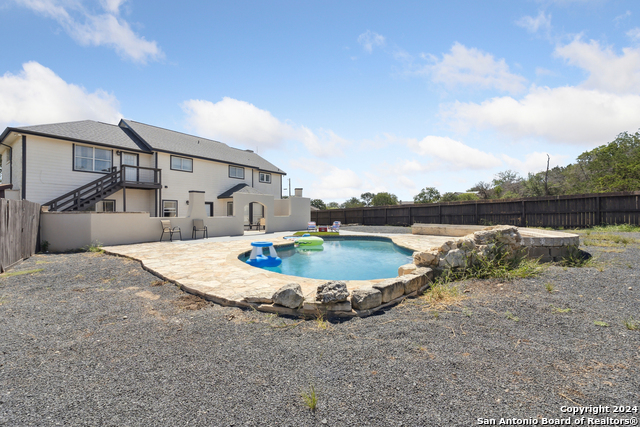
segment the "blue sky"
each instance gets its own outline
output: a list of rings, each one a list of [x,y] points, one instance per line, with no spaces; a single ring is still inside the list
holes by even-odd
[[[303,187],[305,196],[339,202],[365,192],[389,191],[406,201],[429,185],[444,191],[465,191],[479,181],[490,181],[498,172],[510,169],[524,175],[544,169],[548,153],[552,166],[570,164],[581,152],[611,141],[622,131],[635,132],[640,126],[640,5],[634,1],[599,0],[409,1],[274,1],[194,2],[123,0],[1,0],[3,53],[0,62],[0,127],[90,119],[116,124],[121,117],[218,140],[234,147],[253,149],[287,172],[293,187]]]

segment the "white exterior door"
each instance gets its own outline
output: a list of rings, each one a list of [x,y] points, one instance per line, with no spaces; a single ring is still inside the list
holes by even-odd
[[[122,165],[138,166],[138,156],[135,154],[126,153],[122,153]],[[125,168],[125,181],[138,181],[138,170],[133,168]]]

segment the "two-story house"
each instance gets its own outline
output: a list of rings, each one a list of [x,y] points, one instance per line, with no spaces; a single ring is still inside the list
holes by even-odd
[[[9,127],[0,136],[0,154],[2,158],[2,184],[12,184],[13,196],[47,205],[51,211],[89,210],[123,212],[145,211],[156,217],[184,216],[188,208],[189,191],[204,192],[207,216],[233,216],[234,212],[232,196],[236,191],[272,195],[277,199],[281,198],[284,171],[252,151],[233,148],[223,143],[128,120],[122,119],[117,126],[89,120],[83,121],[20,127]],[[254,224],[262,214],[260,204],[250,204],[244,222]]]

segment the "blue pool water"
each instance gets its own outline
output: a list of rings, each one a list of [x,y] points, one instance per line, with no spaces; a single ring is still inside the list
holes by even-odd
[[[362,240],[338,238],[340,239],[325,239],[324,244],[316,248],[312,247],[300,248],[291,247],[276,249],[279,257],[283,260],[279,267],[267,267],[263,269],[288,275],[327,280],[365,280],[396,277],[399,266],[412,262],[412,251],[399,247],[387,239],[368,240]],[[246,261],[248,254],[240,259]]]

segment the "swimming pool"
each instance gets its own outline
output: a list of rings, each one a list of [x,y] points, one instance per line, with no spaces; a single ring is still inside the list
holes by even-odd
[[[412,262],[412,251],[396,245],[389,239],[377,237],[373,238],[327,238],[322,246],[314,247],[297,248],[293,246],[282,248],[276,248],[278,255],[282,260],[282,264],[277,267],[266,267],[263,269],[287,275],[326,280],[366,280],[397,277],[399,266]],[[245,262],[249,257],[248,252],[239,258]]]

